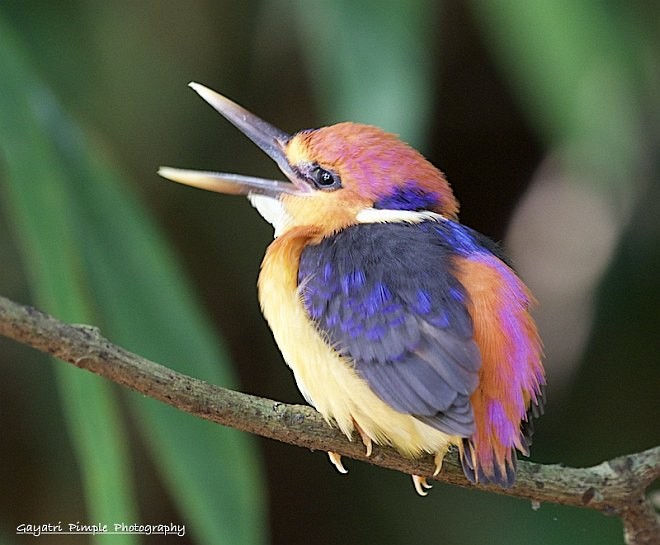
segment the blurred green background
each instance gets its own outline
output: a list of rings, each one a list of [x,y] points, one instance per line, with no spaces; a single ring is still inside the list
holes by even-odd
[[[4,0],[0,5],[0,294],[38,306],[65,320],[98,325],[106,336],[133,351],[200,378],[286,402],[303,402],[259,312],[255,286],[260,260],[273,232],[244,201],[170,184],[155,176],[159,164],[276,177],[276,166],[185,86],[193,79],[220,91],[288,132],[347,119],[373,123],[400,134],[446,172],[462,205],[462,221],[504,243],[539,301],[537,316],[546,347],[549,394],[547,415],[538,422],[532,460],[585,466],[660,443],[660,69],[660,10],[655,2],[483,0],[434,2],[385,0],[141,1],[62,0],[58,2]],[[32,543],[35,538],[15,535],[18,523],[185,523],[186,537],[115,536],[58,538],[42,536],[39,543],[133,543],[154,542],[242,544],[365,543],[615,544],[623,541],[619,521],[588,511],[549,505],[533,510],[529,502],[437,484],[428,499],[417,498],[407,476],[348,461],[349,476],[339,476],[322,454],[251,437],[189,417],[0,338],[0,543]]]

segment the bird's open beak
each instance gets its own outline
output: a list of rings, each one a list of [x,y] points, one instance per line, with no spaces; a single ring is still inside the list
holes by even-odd
[[[235,174],[189,170],[166,167],[159,167],[158,175],[173,181],[204,189],[228,194],[243,195],[259,194],[276,197],[283,193],[300,194],[310,192],[310,187],[296,176],[286,158],[285,147],[291,136],[266,122],[227,98],[197,83],[191,82],[189,85],[216,110],[240,130],[276,162],[280,169],[292,183]]]

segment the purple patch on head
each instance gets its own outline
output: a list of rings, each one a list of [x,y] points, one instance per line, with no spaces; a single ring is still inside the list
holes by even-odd
[[[380,199],[374,203],[374,208],[378,209],[395,210],[407,210],[412,211],[431,210],[437,207],[440,203],[440,198],[437,193],[428,191],[423,188],[414,180],[409,180],[402,186],[397,186],[392,193]]]
[[[511,422],[508,418],[501,403],[495,399],[489,402],[487,409],[487,418],[501,444],[511,448],[518,437],[519,433],[515,426]]]

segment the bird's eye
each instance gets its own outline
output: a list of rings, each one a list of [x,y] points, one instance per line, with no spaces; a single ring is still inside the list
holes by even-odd
[[[311,172],[311,179],[316,187],[323,190],[333,190],[341,187],[341,181],[337,175],[316,165]]]

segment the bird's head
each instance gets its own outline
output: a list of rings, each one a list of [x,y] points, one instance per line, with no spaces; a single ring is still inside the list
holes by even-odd
[[[199,84],[191,83],[191,87],[220,113],[237,127],[276,162],[289,181],[285,182],[232,174],[186,170],[162,167],[158,174],[171,180],[201,188],[224,193],[246,195],[265,218],[274,225],[277,237],[295,227],[305,227],[319,235],[330,234],[350,225],[383,221],[400,221],[415,212],[433,212],[451,219],[456,219],[458,204],[444,175],[419,153],[393,135],[373,126],[351,123],[341,123],[327,127],[301,131],[291,136],[257,117],[230,100]]]

